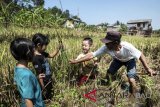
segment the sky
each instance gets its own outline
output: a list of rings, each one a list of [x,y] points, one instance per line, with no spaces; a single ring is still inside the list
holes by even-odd
[[[70,14],[74,15],[78,15],[81,19],[83,21],[87,23],[88,24],[94,24],[96,25],[102,23],[107,23],[112,24],[116,22],[117,20],[121,22],[126,24],[129,20],[146,19],[152,19],[152,26],[154,30],[156,29],[160,29],[160,0],[49,0],[45,0],[45,8],[49,8],[56,6],[61,9],[60,1],[61,1],[63,11],[64,10],[69,10]]]

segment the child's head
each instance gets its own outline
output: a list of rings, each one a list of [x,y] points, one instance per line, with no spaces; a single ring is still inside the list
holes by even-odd
[[[25,38],[18,38],[14,40],[13,40],[10,45],[10,50],[12,55],[16,60],[21,61],[19,60],[31,61],[34,54],[34,46],[33,42]]]
[[[93,41],[90,37],[87,37],[83,39],[82,44],[82,49],[84,54],[85,52],[85,54],[89,52],[91,45],[92,47]]]
[[[49,44],[49,40],[48,36],[46,36],[40,33],[36,33],[33,37],[32,40],[35,46],[36,50],[39,50],[37,51],[42,52],[46,50],[46,46]]]

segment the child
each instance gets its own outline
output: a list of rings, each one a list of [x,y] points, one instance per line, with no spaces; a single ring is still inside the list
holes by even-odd
[[[85,82],[87,82],[88,79],[95,79],[98,73],[97,70],[97,61],[98,61],[96,57],[90,60],[91,61],[86,61],[81,63],[81,73],[79,77],[78,78],[78,83],[79,87],[81,85]],[[82,44],[82,53],[79,55],[78,56],[76,59],[77,60],[83,57],[88,53],[90,52],[90,49],[93,43],[93,40],[91,38],[87,37],[83,39]]]
[[[106,45],[104,45],[99,49],[96,51],[92,53],[89,53],[84,57],[78,60],[70,60],[70,63],[74,64],[77,63],[92,59],[92,58],[106,54],[109,54],[113,59],[113,60],[107,72],[106,78],[109,79],[109,76],[107,75],[111,75],[111,77],[114,77],[114,76],[120,67],[124,65],[127,69],[127,75],[129,82],[132,87],[132,92],[133,94],[136,90],[136,84],[135,80],[136,72],[136,59],[139,59],[142,63],[147,72],[152,76],[152,75],[156,73],[151,69],[149,67],[146,62],[145,55],[144,57],[143,53],[136,48],[131,44],[127,42],[121,41],[121,34],[119,32],[112,31],[108,32],[105,38],[101,39],[101,41]],[[113,79],[115,78],[111,78]]]
[[[18,38],[11,42],[10,49],[12,55],[18,62],[14,70],[14,79],[17,85],[17,86],[22,98],[22,102],[21,107],[43,107],[45,106],[42,99],[41,90],[40,86],[35,75],[29,70],[28,66],[28,62],[30,62],[32,61],[32,57],[34,53],[34,47],[33,42],[25,38]]]
[[[47,58],[51,58],[55,57],[58,53],[60,49],[60,46],[57,50],[50,54],[45,52],[46,49],[49,42],[49,41],[48,37],[40,33],[38,33],[33,36],[32,40],[35,46],[35,50],[33,60],[32,62],[34,67],[36,71],[37,76],[40,77],[44,74],[46,76],[43,78],[39,78],[39,80],[42,90],[44,91],[45,88],[45,93],[43,93],[44,99],[51,99],[52,97],[52,91],[53,85],[52,74],[50,66]]]

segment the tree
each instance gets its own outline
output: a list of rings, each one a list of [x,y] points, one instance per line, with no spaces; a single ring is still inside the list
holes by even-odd
[[[121,23],[120,26],[119,32],[124,33],[128,32],[127,31],[127,26],[125,24]]]
[[[65,18],[70,18],[70,15],[69,10],[65,10],[63,13],[62,17]]]
[[[49,26],[47,27],[55,26],[59,27],[59,26],[63,25],[66,20],[67,19],[72,18],[72,17],[81,21],[81,19],[77,16],[71,16],[69,10],[62,11],[62,10],[56,7],[57,6],[47,9],[46,10],[43,6],[44,4],[44,0],[0,0],[0,24],[5,26],[6,27],[10,26],[8,25],[13,25],[26,27],[31,26],[36,27]]]
[[[81,19],[76,15],[71,17],[74,19],[78,19],[77,20],[81,21]]]
[[[50,10],[52,14],[55,15],[56,14],[61,15],[62,13],[61,9],[57,8],[59,7],[54,6],[54,7],[48,9],[49,12]]]
[[[113,26],[120,25],[120,22],[117,20],[113,25]]]
[[[101,23],[96,26],[99,26],[106,27],[106,29],[109,24],[110,23],[108,23]]]
[[[0,2],[0,21],[2,21],[2,24],[7,28],[9,25],[12,19],[12,15],[14,14],[14,6],[13,2],[11,2],[8,0],[4,1],[6,2]]]
[[[40,6],[44,6],[44,0],[32,0],[32,2],[35,4],[33,5],[37,7]]]

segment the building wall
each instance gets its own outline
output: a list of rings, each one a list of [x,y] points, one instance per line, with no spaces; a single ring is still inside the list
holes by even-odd
[[[67,20],[64,26],[68,28],[74,28],[74,26],[73,21],[71,21]]]

